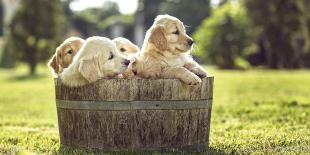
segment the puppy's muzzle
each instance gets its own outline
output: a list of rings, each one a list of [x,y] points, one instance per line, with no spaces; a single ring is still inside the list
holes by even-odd
[[[130,64],[130,60],[126,60],[128,59],[124,60],[123,63],[122,61],[123,65],[128,66]]]
[[[194,42],[192,39],[188,39],[187,42],[189,46],[192,46]]]

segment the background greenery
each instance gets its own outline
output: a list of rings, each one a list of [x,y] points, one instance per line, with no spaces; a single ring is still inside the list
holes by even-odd
[[[8,26],[9,30],[0,41],[0,67],[9,68],[0,70],[0,154],[26,154],[30,153],[39,154],[70,154],[103,153],[98,151],[74,150],[60,147],[59,142],[53,78],[46,66],[47,59],[55,52],[55,47],[65,39],[65,33],[72,29],[79,31],[84,38],[94,35],[111,36],[110,32],[117,20],[122,25],[125,31],[123,35],[133,41],[134,36],[134,29],[138,18],[143,14],[143,23],[145,30],[149,28],[157,14],[169,13],[184,21],[188,32],[194,39],[195,43],[193,55],[199,62],[208,65],[207,70],[215,77],[214,94],[210,140],[210,149],[207,153],[264,154],[274,153],[281,154],[310,154],[310,71],[306,69],[310,67],[310,0],[221,0],[217,6],[212,6],[209,0],[139,0],[138,10],[133,14],[125,15],[121,14],[116,2],[107,2],[100,8],[90,8],[77,12],[71,10],[69,6],[73,0],[43,0],[39,2],[32,0],[21,0],[23,5],[15,14],[10,25],[3,25],[1,18],[3,8],[0,0],[0,35],[3,27]]]
[[[215,76],[214,99],[213,104],[210,139],[210,153],[255,153],[259,154],[266,153],[310,153],[310,98],[309,94],[310,78],[310,71],[303,70],[289,71],[259,70],[237,71],[219,70],[212,68],[207,68],[210,73]],[[26,66],[22,65],[15,70],[8,70],[0,69],[0,84],[2,89],[0,89],[0,109],[1,113],[0,118],[0,154],[14,154],[17,152],[38,153],[36,154],[49,153],[59,153],[63,154],[78,153],[99,153],[99,151],[90,151],[74,150],[63,148],[59,148],[59,141],[53,79],[46,67],[39,66],[37,76],[29,77],[23,75],[27,72]]]
[[[309,27],[310,15],[310,8],[309,1],[305,0],[275,0],[269,1],[247,0],[231,1],[229,0],[224,2],[221,6],[212,10],[211,16],[205,19],[198,30],[195,33],[194,37],[197,42],[197,53],[195,54],[201,62],[214,64],[225,69],[246,69],[252,66],[261,66],[276,69],[283,69],[302,68],[309,67],[310,41]]]
[[[94,8],[90,8],[80,11],[72,11],[69,6],[75,0],[57,0],[55,1],[43,0],[39,3],[35,3],[31,0],[21,0],[21,6],[15,14],[9,26],[10,32],[5,37],[6,45],[0,61],[0,67],[14,67],[15,62],[24,61],[29,65],[29,73],[34,75],[37,63],[46,61],[54,51],[56,45],[62,41],[65,33],[73,29],[78,31],[85,38],[95,35],[100,35],[108,37],[115,37],[111,33],[116,23],[122,25],[124,32],[123,36],[134,41],[135,35],[134,30],[137,25],[144,27],[145,32],[151,25],[155,17],[159,14],[169,14],[178,17],[186,26],[187,32],[193,36],[196,44],[193,54],[200,63],[215,65],[223,69],[248,69],[254,67],[278,69],[310,68],[310,4],[309,0],[274,0],[270,1],[246,0],[219,0],[218,5],[211,5],[212,0],[195,0],[195,2],[188,0],[159,0],[155,1],[145,0],[139,0],[138,8],[135,13],[128,15],[121,14],[117,3],[110,1],[106,1],[102,7]],[[0,23],[0,27],[4,25]]]
[[[226,3],[219,8],[213,11],[212,15],[204,21],[194,35],[197,47],[194,53],[200,62],[205,63],[209,62],[215,64],[221,68],[230,69],[248,69],[250,65],[245,58],[252,52],[256,51],[254,41],[255,31],[253,31],[252,26],[249,20],[251,20],[246,16],[246,12],[245,8],[238,4]]]

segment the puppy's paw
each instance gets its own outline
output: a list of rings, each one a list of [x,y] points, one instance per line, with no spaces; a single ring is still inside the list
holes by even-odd
[[[134,77],[135,76],[133,72],[131,72],[133,71],[129,69],[127,70],[123,73],[122,72],[122,77],[125,79],[130,79]]]
[[[201,80],[197,75],[193,74],[192,75],[188,75],[183,78],[182,81],[187,84],[190,85],[194,85],[198,84],[202,82]]]
[[[207,73],[203,70],[199,68],[197,69],[196,69],[194,73],[201,78],[203,78],[207,77]]]
[[[115,76],[115,78],[120,79],[124,78],[123,74],[117,74],[119,75]]]

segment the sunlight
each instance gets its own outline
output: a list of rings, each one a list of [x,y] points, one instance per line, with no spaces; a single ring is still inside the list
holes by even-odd
[[[75,11],[79,11],[83,10],[87,8],[97,7],[101,7],[107,0],[75,0],[77,1],[73,1],[70,5],[70,8]],[[138,0],[125,0],[127,1],[121,0],[110,0],[117,3],[118,3],[120,10],[121,13],[124,14],[131,14],[135,12],[138,6]]]

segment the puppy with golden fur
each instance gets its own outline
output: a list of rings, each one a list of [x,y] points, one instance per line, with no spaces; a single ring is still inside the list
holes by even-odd
[[[64,42],[56,48],[56,52],[55,53],[52,57],[48,64],[48,65],[50,68],[54,77],[57,77],[59,73],[60,73],[64,70],[63,69],[68,67],[71,63],[73,58],[77,53],[84,43],[86,41],[78,37],[71,37],[67,39]]]
[[[55,53],[49,62],[48,65],[50,68],[54,77],[56,77],[62,72],[64,68],[67,68],[72,61],[74,57],[85,42],[85,40],[77,37],[71,37],[67,39],[64,42],[56,48],[56,52]],[[118,38],[113,39],[113,41],[116,45],[117,48],[119,52],[125,56],[130,59],[131,58],[137,53],[138,53],[140,49],[128,39],[122,37],[118,37]]]
[[[125,38],[121,37],[116,37],[118,38],[113,39],[113,42],[115,42],[116,46],[121,54],[122,54],[128,58],[129,58],[129,59],[134,57],[134,55],[135,55],[140,51],[139,47],[134,44],[129,40]]]
[[[146,34],[141,52],[134,63],[130,65],[133,74],[143,78],[176,78],[187,84],[197,84],[201,82],[201,78],[208,76],[206,72],[199,64],[194,61],[190,55],[190,52],[192,48],[193,42],[192,38],[186,34],[185,28],[182,22],[178,19],[169,15],[158,15],[153,24]]]
[[[94,82],[101,78],[109,78],[114,77],[119,74],[120,74],[126,70],[130,62],[129,60],[119,53],[114,42],[107,38],[94,36],[96,37],[91,37],[87,39],[79,51],[73,59],[73,60],[69,67],[64,69],[62,73],[60,74],[60,78],[65,85],[73,87],[80,86],[90,83]]]

